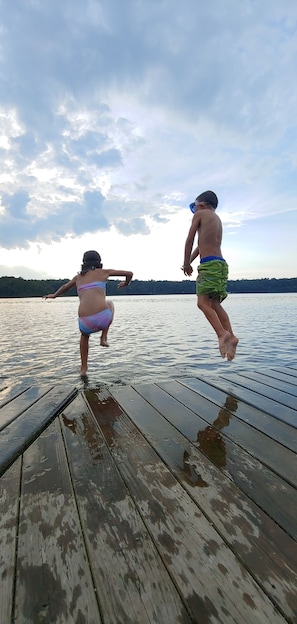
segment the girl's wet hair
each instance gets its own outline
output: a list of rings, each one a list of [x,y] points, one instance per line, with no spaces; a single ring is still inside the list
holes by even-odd
[[[83,258],[83,263],[81,266],[81,273],[82,275],[86,273],[91,270],[97,269],[98,268],[102,268],[102,266],[101,257],[99,253],[93,250],[84,253]]]

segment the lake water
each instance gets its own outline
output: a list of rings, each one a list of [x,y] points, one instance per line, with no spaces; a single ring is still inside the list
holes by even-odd
[[[230,317],[234,332],[240,339],[235,360],[228,362],[220,357],[215,333],[197,308],[195,295],[143,296],[124,296],[112,297],[115,304],[115,318],[109,334],[110,348],[100,347],[98,334],[91,335],[90,340],[88,383],[92,387],[103,383],[109,385],[153,381],[212,373],[234,372],[246,369],[258,370],[265,367],[291,365],[297,366],[297,294],[255,294],[229,295],[224,306]],[[0,382],[25,381],[31,384],[66,382],[79,387],[82,383],[79,376],[79,334],[77,320],[78,298],[74,297],[52,300],[43,300],[38,298],[16,299],[0,299],[1,340],[0,344],[1,364]]]

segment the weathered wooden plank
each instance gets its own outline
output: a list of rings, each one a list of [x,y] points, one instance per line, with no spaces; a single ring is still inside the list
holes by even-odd
[[[297,368],[293,366],[287,366],[289,367],[285,367],[287,368],[285,369],[288,374],[289,375],[293,375],[291,376],[297,377]],[[278,369],[274,367],[273,366],[274,370],[278,370]]]
[[[292,426],[297,427],[296,418],[296,410],[281,404],[276,401],[269,398],[233,382],[231,378],[227,377],[224,380],[222,376],[219,376],[214,379],[208,378],[205,380],[231,395],[265,412],[278,419],[287,423]]]
[[[28,409],[42,397],[48,393],[52,389],[53,385],[46,385],[48,386],[35,387],[31,387],[14,398],[14,397],[8,402],[6,401],[4,406],[1,407],[0,412],[0,430],[1,430],[26,410]]]
[[[14,464],[0,479],[0,542],[1,546],[0,551],[0,620],[1,624],[7,624],[11,622],[12,614],[14,576],[18,519],[19,497],[20,487],[21,457]]]
[[[134,624],[171,623],[190,624],[190,619],[173,583],[157,552],[148,532],[106,446],[97,424],[84,401],[79,395],[65,410],[61,418],[64,425],[63,429],[74,486],[94,580],[104,621],[109,624]],[[117,424],[110,412],[110,427]]]
[[[182,435],[134,390],[130,387],[112,388],[112,393],[120,405],[155,449],[163,460],[217,530],[258,582],[273,599],[286,616],[297,622],[297,598],[296,589],[297,567],[297,543],[251,500],[235,486],[229,478],[221,473],[201,452]]]
[[[245,403],[239,399],[236,399],[213,385],[203,380],[196,378],[182,378],[179,382],[215,404],[240,420],[242,420],[275,440],[295,452],[297,452],[297,439],[295,435],[292,435],[293,431],[291,426],[250,405]]]
[[[94,393],[91,407],[102,429],[111,452],[124,479],[154,540],[162,558],[182,596],[189,607],[194,622],[236,623],[249,622],[261,624],[265,621],[284,623],[284,619],[223,541],[221,537],[184,489],[160,459],[154,450],[118,406],[114,405],[109,425],[107,424],[106,409],[98,402],[96,409],[96,398]]]
[[[187,407],[187,428],[191,427],[191,434],[203,450],[208,446],[209,425],[220,431],[220,440],[230,439],[263,463],[293,486],[297,483],[295,477],[297,466],[296,454],[254,428],[230,414],[227,407],[223,406],[218,409],[216,405],[205,399],[189,388],[185,389],[183,385],[173,381],[158,383],[160,388],[166,392],[168,396],[156,392],[154,400],[158,397],[162,404],[163,414],[175,424],[184,426],[184,417],[183,412]],[[185,407],[181,410],[180,403]]]
[[[281,372],[285,374],[287,374],[294,377],[297,377],[297,368],[291,365],[287,367],[280,367],[274,366],[273,365],[272,370]]]
[[[297,379],[287,374],[265,369],[260,371],[241,371],[238,375],[245,378],[254,380],[282,391],[297,398]],[[297,409],[297,401],[295,401],[295,408],[293,409]]]
[[[0,390],[0,410],[3,405],[16,397],[20,394],[24,392],[29,389],[28,383],[24,382],[16,383],[3,383],[3,384]]]
[[[77,393],[77,388],[68,389],[63,386],[56,386],[38,401],[3,429],[0,436],[0,476],[7,468],[32,442],[57,414]]]
[[[96,595],[94,589],[72,487],[58,419],[56,419],[27,450],[23,457],[23,473],[21,495],[18,552],[16,570],[15,610],[13,621],[17,624],[30,624],[39,622],[61,624],[100,624],[101,620]]]
[[[224,407],[217,411],[211,403],[205,402],[201,408],[200,398],[189,389],[185,390],[175,382],[166,382],[166,389],[170,388],[171,392],[183,391],[183,402],[188,402],[190,409],[165,392],[162,388],[151,384],[137,384],[136,388],[139,393],[189,440],[194,442],[207,457],[228,476],[231,476],[238,487],[255,501],[261,508],[293,537],[297,537],[296,515],[293,506],[287,504],[287,500],[295,500],[296,494],[295,487],[289,484],[251,455],[222,434],[222,429],[229,426],[232,421],[228,412]],[[219,420],[219,426],[217,430],[210,424]],[[193,411],[203,413],[204,420]],[[112,389],[114,396],[120,396]],[[145,409],[142,404],[140,410]]]
[[[272,387],[258,380],[251,374],[250,376],[237,374],[233,373],[227,377],[228,383],[236,384],[236,387],[239,386],[254,392],[276,403],[287,408],[291,408],[295,413],[295,417],[293,421],[297,427],[296,416],[296,403],[297,405],[296,397],[286,391],[285,387],[281,390],[276,388],[276,386]],[[220,376],[224,379],[224,373]]]

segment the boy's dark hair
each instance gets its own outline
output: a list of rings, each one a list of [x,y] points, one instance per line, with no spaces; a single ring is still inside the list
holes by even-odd
[[[211,206],[215,209],[217,208],[218,203],[218,199],[216,195],[213,191],[208,190],[204,192],[197,197],[198,202],[203,202]]]
[[[102,268],[101,257],[99,253],[93,250],[92,250],[85,252],[83,256],[83,263],[81,266],[81,273],[82,275],[86,273],[90,270],[93,270],[97,268]]]

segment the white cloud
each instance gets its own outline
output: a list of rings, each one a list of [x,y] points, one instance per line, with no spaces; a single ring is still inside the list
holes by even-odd
[[[83,4],[77,0],[29,0],[0,5],[1,31],[0,66],[0,245],[4,249],[24,248],[28,264],[36,244],[63,243],[77,238],[87,240],[95,234],[138,253],[138,240],[155,248],[165,241],[170,246],[173,234],[171,225],[184,218],[182,210],[202,190],[213,188],[219,196],[219,209],[230,238],[243,237],[248,222],[260,229],[262,219],[269,215],[282,215],[285,222],[296,208],[296,105],[295,72],[297,56],[297,4],[289,0],[279,3],[229,0],[198,4],[196,0],[153,0],[149,2],[136,0],[87,0]],[[249,271],[248,256],[241,270]],[[262,258],[260,244],[253,254]],[[141,258],[142,275],[148,274]],[[156,265],[157,279],[161,261]]]

